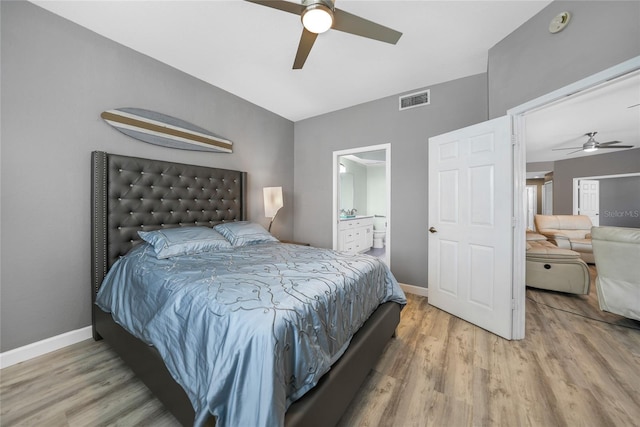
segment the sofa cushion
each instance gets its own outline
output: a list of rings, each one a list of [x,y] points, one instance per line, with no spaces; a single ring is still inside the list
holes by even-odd
[[[592,240],[590,239],[571,239],[571,249],[575,251],[582,252],[592,252]]]
[[[536,215],[534,218],[534,222],[537,230],[546,230],[550,229],[561,230],[586,230],[585,234],[589,232],[592,226],[591,221],[588,216],[582,215]]]
[[[590,229],[590,228],[587,230],[583,229],[577,230],[568,230],[570,229],[557,230],[557,233],[563,235],[572,241],[581,239],[585,239],[585,237],[588,233]]]
[[[531,231],[527,231],[526,234],[526,240],[529,241],[544,241],[548,239],[546,237],[542,235]]]
[[[592,232],[596,239],[603,241],[617,242],[635,244],[640,244],[640,229],[636,228],[610,227],[594,227]]]
[[[580,254],[578,252],[571,250],[559,248],[547,241],[535,241],[533,242],[528,242],[530,247],[526,252],[527,259],[533,258],[537,259],[550,260],[573,259],[580,258]]]

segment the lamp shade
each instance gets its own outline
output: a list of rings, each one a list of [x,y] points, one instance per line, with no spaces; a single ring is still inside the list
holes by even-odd
[[[264,198],[265,216],[273,218],[277,213],[279,209],[283,207],[283,202],[282,187],[264,187],[263,190]]]

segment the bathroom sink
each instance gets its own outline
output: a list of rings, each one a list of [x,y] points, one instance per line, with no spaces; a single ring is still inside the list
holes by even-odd
[[[357,216],[355,215],[340,215],[340,218],[343,219],[349,219],[354,218]]]

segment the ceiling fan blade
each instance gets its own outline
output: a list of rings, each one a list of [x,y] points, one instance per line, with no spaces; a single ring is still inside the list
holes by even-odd
[[[280,0],[245,0],[245,1],[265,6],[295,14],[301,15],[305,8],[302,4],[294,3],[288,1]]]
[[[317,37],[319,35],[309,31],[304,27],[303,30],[294,62],[293,69],[301,69],[303,66]]]
[[[332,29],[392,44],[396,44],[402,35],[402,33],[392,29],[357,16],[336,8],[334,11],[334,20]]]
[[[575,153],[583,151],[582,147],[579,148],[579,149],[572,152],[566,154],[566,155],[570,155]]]
[[[610,141],[602,143],[599,143],[599,147],[610,146],[608,145],[618,144],[622,142],[623,141],[619,141],[615,140],[617,141]]]
[[[577,149],[581,149],[584,147],[569,147],[565,148],[557,148],[551,150],[553,151],[564,150]]]
[[[602,146],[602,144],[600,144],[599,149],[617,149],[628,148],[632,148],[635,146],[630,145],[626,145],[608,146]]]

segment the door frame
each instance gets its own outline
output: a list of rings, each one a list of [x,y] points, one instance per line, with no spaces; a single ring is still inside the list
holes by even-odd
[[[526,115],[536,110],[541,109],[570,96],[605,83],[610,80],[640,69],[640,55],[614,66],[508,110],[507,115],[511,117],[512,129],[512,142],[514,146],[513,167],[514,190],[513,195],[514,228],[513,251],[513,297],[514,301],[513,324],[513,331],[514,339],[523,339],[525,332],[525,311],[526,293],[525,270],[525,255],[526,238],[525,234],[526,222],[526,201],[524,197],[526,185],[526,146],[525,129]]]
[[[578,193],[578,186],[580,180],[595,180],[610,179],[627,177],[640,176],[640,173],[626,173],[622,174],[603,175],[597,176],[579,177],[573,178],[573,208],[572,212],[574,216],[578,214],[578,199],[577,201]]]
[[[386,265],[391,268],[391,193],[391,143],[385,143],[376,145],[333,151],[333,202],[332,204],[333,208],[332,221],[333,247],[334,251],[338,249],[338,232],[340,220],[339,216],[340,196],[339,190],[340,174],[339,160],[340,156],[355,154],[366,152],[385,150],[385,155],[386,201],[386,220],[387,224],[385,238],[385,256],[384,260]]]

